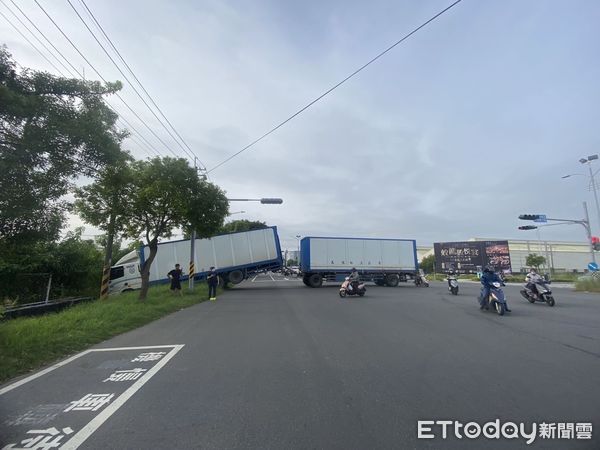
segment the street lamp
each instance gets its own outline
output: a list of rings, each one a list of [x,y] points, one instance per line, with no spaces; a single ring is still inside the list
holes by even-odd
[[[259,202],[262,204],[281,204],[283,203],[283,199],[279,198],[269,198],[249,199],[228,199],[230,198],[226,199],[231,202],[232,201],[252,201]]]
[[[235,214],[242,214],[247,212],[245,211],[241,210],[243,211],[238,211],[229,213],[228,216],[234,215]]]

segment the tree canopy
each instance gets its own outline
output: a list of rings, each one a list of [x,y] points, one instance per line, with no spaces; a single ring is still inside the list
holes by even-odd
[[[126,134],[115,127],[117,116],[104,102],[103,96],[117,92],[121,87],[120,82],[103,84],[98,82],[61,78],[48,73],[25,69],[18,71],[10,54],[5,47],[0,48],[0,244],[7,245],[7,241],[15,240],[19,243],[57,240],[68,204],[62,199],[78,176],[94,176],[97,170],[122,158],[120,143]]]
[[[76,207],[79,213],[87,222],[105,229],[111,213],[115,215],[115,231],[126,237],[143,240],[144,244],[149,246],[150,252],[142,267],[142,289],[140,293],[140,300],[145,298],[149,284],[149,270],[156,255],[159,239],[171,237],[175,228],[187,230],[195,229],[200,237],[209,237],[219,230],[228,212],[228,201],[223,191],[218,187],[199,178],[195,169],[191,167],[186,160],[181,158],[157,158],[151,160],[127,162],[118,168],[105,171],[96,182],[77,191]]]
[[[268,227],[265,222],[257,221],[252,221],[244,219],[240,220],[235,220],[227,223],[222,226],[220,230],[221,233],[240,232],[267,228]]]
[[[538,255],[534,253],[530,254],[526,257],[526,265],[531,267],[535,267],[537,270],[541,266],[545,265],[546,263],[546,258],[540,255]]]

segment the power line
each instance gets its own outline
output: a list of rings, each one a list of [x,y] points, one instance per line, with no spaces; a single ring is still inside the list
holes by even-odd
[[[215,170],[228,162],[243,152],[247,150],[277,130],[326,96],[370,65],[404,41],[446,12],[463,0],[457,0],[435,15],[380,53],[339,82],[333,86],[289,117],[267,132],[240,150],[207,171],[209,173]]]
[[[84,0],[79,0],[91,18],[122,62],[152,103],[182,142],[188,149],[191,152],[197,157],[197,156],[183,138],[178,132],[145,88],[121,54],[107,34],[102,26],[87,5]],[[198,159],[198,160],[206,171],[206,166]]]
[[[79,72],[64,55],[47,37],[13,0],[11,2],[36,30],[76,73],[79,78],[84,79],[83,74]],[[119,116],[120,120],[124,122],[137,134],[144,139],[151,152],[145,149],[143,150],[151,156],[162,156],[159,152],[153,148],[138,130],[120,114],[114,106],[109,103],[107,99],[104,99],[105,103]],[[59,58],[48,49],[35,35],[15,14],[3,0],[0,0],[2,3],[19,21],[43,46],[67,71],[71,76],[77,78],[71,71],[67,69],[65,65],[61,63]],[[37,46],[30,41],[21,33],[20,33],[35,50],[45,59],[51,63],[45,56]],[[67,79],[65,74],[59,69],[53,65],[60,75]],[[6,17],[4,18],[18,31],[19,31]]]
[[[189,157],[193,160],[195,156],[194,154],[189,152],[176,138],[146,101],[126,75],[112,57],[80,14],[78,10],[74,6],[70,0],[67,1],[80,20],[106,55],[124,78],[129,83],[131,87],[140,99],[156,119],[179,146],[187,155]]]
[[[100,78],[104,83],[108,83],[104,77],[100,73],[91,63],[73,42],[64,32],[60,27],[49,14],[41,5],[38,0],[34,0],[35,2],[57,29],[70,44],[94,71]],[[147,123],[136,113],[122,97],[117,91],[115,94],[138,120],[162,143],[175,157],[179,157],[156,133],[153,129],[149,127]]]
[[[19,29],[2,11],[0,11],[0,15],[23,37],[46,61],[60,74],[62,74],[60,70],[52,62],[31,42],[27,36],[23,33]]]
[[[70,71],[64,64],[37,36],[21,19],[4,1],[5,0],[0,0],[0,1],[4,6],[19,22],[29,33],[64,69],[72,76],[74,75]],[[15,4],[13,0],[12,2],[23,15],[22,10]],[[61,71],[61,75],[65,75]]]

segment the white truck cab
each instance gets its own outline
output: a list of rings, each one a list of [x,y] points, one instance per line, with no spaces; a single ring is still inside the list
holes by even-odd
[[[113,295],[141,288],[141,277],[139,265],[139,257],[137,251],[133,251],[122,257],[115,265],[111,267],[109,286],[109,295]]]

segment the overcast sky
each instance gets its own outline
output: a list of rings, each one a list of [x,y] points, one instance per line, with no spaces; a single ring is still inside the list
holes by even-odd
[[[247,211],[230,217],[260,220],[278,226],[283,247],[296,248],[296,235],[413,238],[420,244],[477,237],[536,239],[535,232],[517,231],[519,213],[546,213],[548,217],[582,218],[582,201],[588,200],[594,233],[600,235],[600,224],[586,176],[561,179],[562,175],[588,172],[577,160],[600,151],[600,2],[593,0],[485,1],[465,0],[269,137],[210,174],[210,179],[227,191],[228,198],[282,197],[283,206],[232,202],[231,211]],[[138,1],[86,0],[89,7],[164,113],[209,169],[273,127],[452,2],[435,0],[349,2],[345,1]],[[173,150],[185,156],[164,131],[101,50],[65,0],[39,0],[43,6],[107,80],[124,80],[123,96]],[[98,78],[31,0],[15,1],[76,67],[85,68],[86,78]],[[0,39],[22,66],[57,72],[0,16]],[[555,226],[541,230],[544,239],[583,241],[585,236],[582,226]],[[170,154],[116,98],[109,101],[164,155]],[[1,0],[0,10],[27,33],[6,7],[19,14],[9,0]],[[149,157],[137,144],[128,139],[124,145],[138,158]],[[71,227],[81,223],[71,218]],[[82,11],[79,0],[71,0]]]

